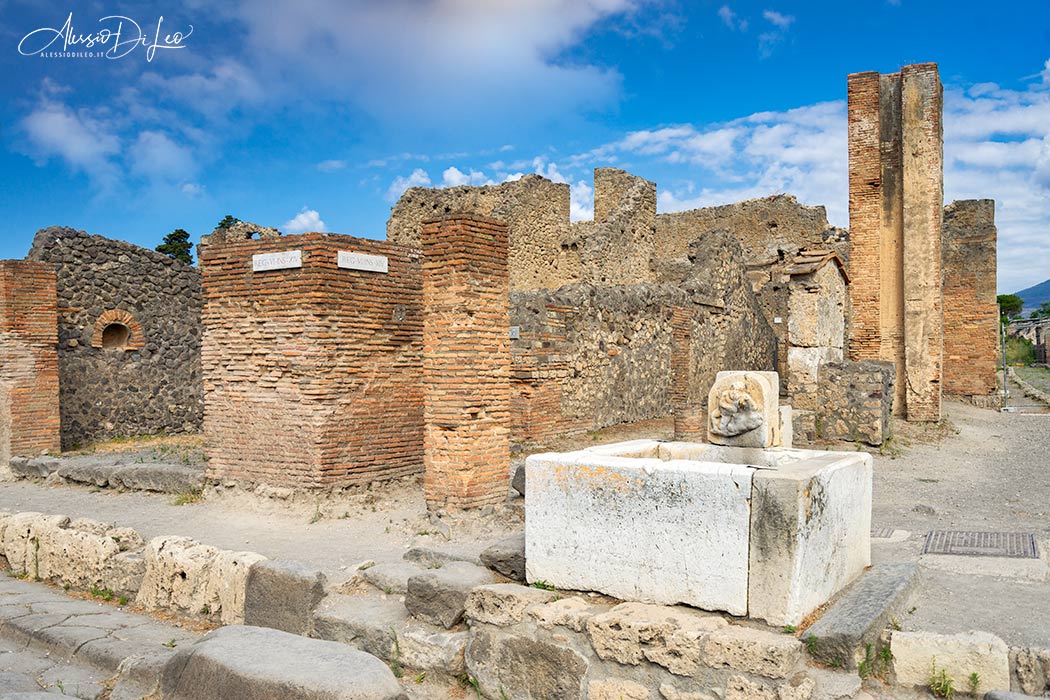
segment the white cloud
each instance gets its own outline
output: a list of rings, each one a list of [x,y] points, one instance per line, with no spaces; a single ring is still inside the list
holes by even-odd
[[[183,181],[194,174],[197,168],[192,155],[188,149],[172,140],[171,136],[159,131],[147,130],[139,133],[129,155],[131,171],[153,183],[176,182]]]
[[[22,150],[35,158],[42,164],[53,158],[57,158],[65,162],[71,169],[87,174],[96,186],[104,190],[115,185],[119,175],[119,171],[113,159],[121,150],[120,138],[102,121],[95,118],[85,111],[76,111],[64,104],[45,97],[39,106],[21,120],[21,130],[25,137]]]
[[[530,122],[614,103],[620,94],[621,74],[604,64],[562,60],[566,51],[579,43],[598,23],[613,17],[649,22],[645,0],[561,0],[492,2],[436,0],[388,0],[382,3],[315,0],[305,5],[275,0],[240,0],[224,10],[225,17],[244,29],[244,47],[257,70],[283,77],[265,88],[293,94],[307,87],[327,89],[333,97],[348,99],[356,106],[388,123],[427,120],[447,126],[461,126],[463,117],[519,118],[526,114]],[[242,64],[232,60],[223,75],[207,75],[200,80],[206,88],[225,84],[251,97],[259,81],[248,81],[238,71]],[[652,12],[653,23],[667,13]],[[437,107],[420,110],[420,105]]]
[[[732,30],[739,31],[747,31],[748,27],[748,21],[740,18],[728,5],[724,5],[719,8],[717,13],[719,17],[726,26]]]
[[[576,221],[589,220],[593,219],[593,187],[584,180],[580,180],[570,186],[570,221]]]
[[[326,160],[319,162],[316,166],[317,169],[322,172],[329,173],[341,170],[346,168],[347,164],[345,160]]]
[[[182,193],[191,198],[203,196],[206,190],[204,186],[198,183],[186,182],[181,185],[180,190]]]
[[[429,186],[431,182],[429,175],[422,168],[416,168],[407,176],[400,176],[396,177],[389,187],[387,191],[386,197],[388,201],[394,202],[408,189],[412,187],[420,187]]]
[[[467,185],[486,185],[495,184],[495,182],[486,176],[483,172],[472,169],[465,173],[453,165],[442,172],[442,187],[453,187]]]
[[[768,10],[763,11],[763,18],[780,29],[786,29],[795,21],[795,17],[790,15],[786,15],[779,12],[766,9]]]
[[[299,234],[307,232],[323,232],[327,230],[325,222],[320,217],[319,213],[316,210],[308,209],[305,205],[297,215],[283,224],[281,228],[288,234]]]

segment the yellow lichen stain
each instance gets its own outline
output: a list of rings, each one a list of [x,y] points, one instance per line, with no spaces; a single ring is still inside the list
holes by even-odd
[[[596,489],[600,488],[605,489],[609,488],[622,492],[626,492],[635,490],[642,485],[642,481],[631,478],[602,466],[573,465],[557,464],[554,468],[554,478],[560,487],[565,488],[570,485],[570,481],[575,485],[585,485]]]
[[[810,519],[811,513],[811,499],[810,501],[811,490],[807,487],[804,492],[805,504],[805,518],[807,523]]]

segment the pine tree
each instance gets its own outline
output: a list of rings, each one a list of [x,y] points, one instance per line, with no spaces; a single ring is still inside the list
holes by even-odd
[[[172,258],[183,261],[188,264],[193,264],[192,251],[192,245],[189,241],[189,236],[188,232],[180,228],[175,230],[166,236],[161,244],[156,247],[157,251],[165,254]]]
[[[227,214],[217,225],[216,229],[226,229],[230,228],[233,224],[241,222],[236,218],[231,215]]]

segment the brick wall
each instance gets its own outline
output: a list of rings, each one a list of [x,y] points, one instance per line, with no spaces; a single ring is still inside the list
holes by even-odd
[[[941,221],[943,201],[942,89],[935,63],[907,66],[898,74],[857,73],[848,78],[848,102],[851,308],[850,357],[854,359],[878,359],[895,362],[900,380],[896,383],[895,412],[914,421],[934,421],[940,418],[942,367]]]
[[[510,399],[508,236],[506,224],[472,215],[452,215],[423,225],[421,236],[424,255],[423,276],[424,321],[423,344],[425,495],[429,508],[463,509],[504,502],[509,487]]]
[[[52,266],[44,263],[20,261],[0,261],[0,465],[6,465],[11,456],[30,456],[48,452],[57,453],[60,449],[59,388],[57,353],[57,315],[56,276]]]
[[[942,244],[944,283],[944,392],[955,395],[976,396],[993,394],[997,391],[996,366],[999,345],[999,322],[996,295],[996,248],[997,232],[994,221],[994,200],[959,200],[945,208]]]
[[[419,251],[383,242],[338,235],[312,234],[209,245],[199,249],[204,291],[202,364],[205,381],[204,429],[210,478],[301,487],[342,487],[417,473],[423,468],[422,319],[422,281]],[[302,268],[252,272],[252,254],[302,250]],[[388,273],[343,269],[336,264],[339,250],[387,257]]]

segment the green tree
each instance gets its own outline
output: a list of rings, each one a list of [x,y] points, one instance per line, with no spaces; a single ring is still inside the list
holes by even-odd
[[[1024,303],[1020,297],[1014,294],[997,295],[997,301],[1000,307],[1003,316],[1008,319],[1013,318],[1021,314]]]
[[[188,264],[193,264],[192,251],[192,245],[189,241],[189,236],[188,232],[180,228],[175,230],[166,236],[161,244],[156,247],[157,251],[165,254],[172,258],[183,261]]]
[[[1050,301],[1042,302],[1039,308],[1031,312],[1030,317],[1031,319],[1042,318],[1046,318],[1050,317]]]
[[[217,225],[216,229],[226,229],[230,228],[233,224],[241,222],[238,218],[236,218],[231,215],[227,214]]]

